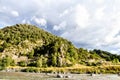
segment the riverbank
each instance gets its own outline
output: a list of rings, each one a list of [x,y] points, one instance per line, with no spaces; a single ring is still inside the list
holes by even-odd
[[[0,80],[120,80],[120,76],[116,74],[95,74],[91,76],[90,74],[70,74],[72,73],[66,74],[61,74],[59,75],[66,76],[67,75],[71,77],[67,78],[59,78],[58,79],[57,74],[49,73],[48,74],[44,73],[35,73],[21,72],[0,72]]]

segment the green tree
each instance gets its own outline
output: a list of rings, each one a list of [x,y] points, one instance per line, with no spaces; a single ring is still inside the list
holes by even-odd
[[[24,67],[28,66],[27,65],[26,61],[20,61],[19,64],[19,66]]]
[[[14,61],[13,61],[11,57],[6,56],[6,58],[5,56],[2,60],[2,66],[7,67],[13,64]]]
[[[3,52],[4,49],[1,45],[0,48],[0,52]]]
[[[42,67],[43,66],[42,63],[43,65],[42,59],[43,57],[42,54],[36,62],[36,67]]]
[[[57,66],[57,58],[55,54],[58,54],[56,53],[54,54],[52,54],[52,66]]]
[[[33,49],[30,53],[29,51],[28,58],[33,58],[34,54],[34,50]]]
[[[115,60],[114,58],[112,62],[115,63],[119,63],[119,59],[115,58]]]

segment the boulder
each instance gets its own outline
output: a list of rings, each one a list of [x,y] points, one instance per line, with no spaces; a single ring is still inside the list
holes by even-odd
[[[57,74],[57,78],[63,78],[64,76],[60,74]]]
[[[70,75],[66,75],[65,78],[71,78],[71,76]]]

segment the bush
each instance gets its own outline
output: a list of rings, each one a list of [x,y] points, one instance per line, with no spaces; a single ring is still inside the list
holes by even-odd
[[[24,61],[22,61],[18,63],[20,65],[18,66],[25,67],[27,66],[27,63]]]
[[[3,58],[2,59],[0,63],[2,63],[0,65],[4,67],[7,67],[14,64],[14,60],[12,60],[12,58],[7,56]]]
[[[36,68],[30,67],[31,68],[27,68],[23,70],[21,71],[23,72],[40,72],[40,70]]]

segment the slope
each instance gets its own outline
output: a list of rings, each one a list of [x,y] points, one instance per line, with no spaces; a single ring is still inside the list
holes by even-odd
[[[29,66],[38,67],[47,67],[51,66],[56,67],[71,66],[77,64],[79,64],[91,66],[102,65],[102,62],[100,61],[105,61],[106,59],[107,58],[100,56],[102,55],[97,54],[97,51],[95,54],[95,51],[88,51],[87,49],[79,48],[79,49],[77,48],[69,41],[60,37],[56,36],[33,25],[25,24],[15,24],[17,25],[9,26],[8,26],[0,30],[0,65],[6,67],[11,65],[12,66],[20,66],[25,67]]]

